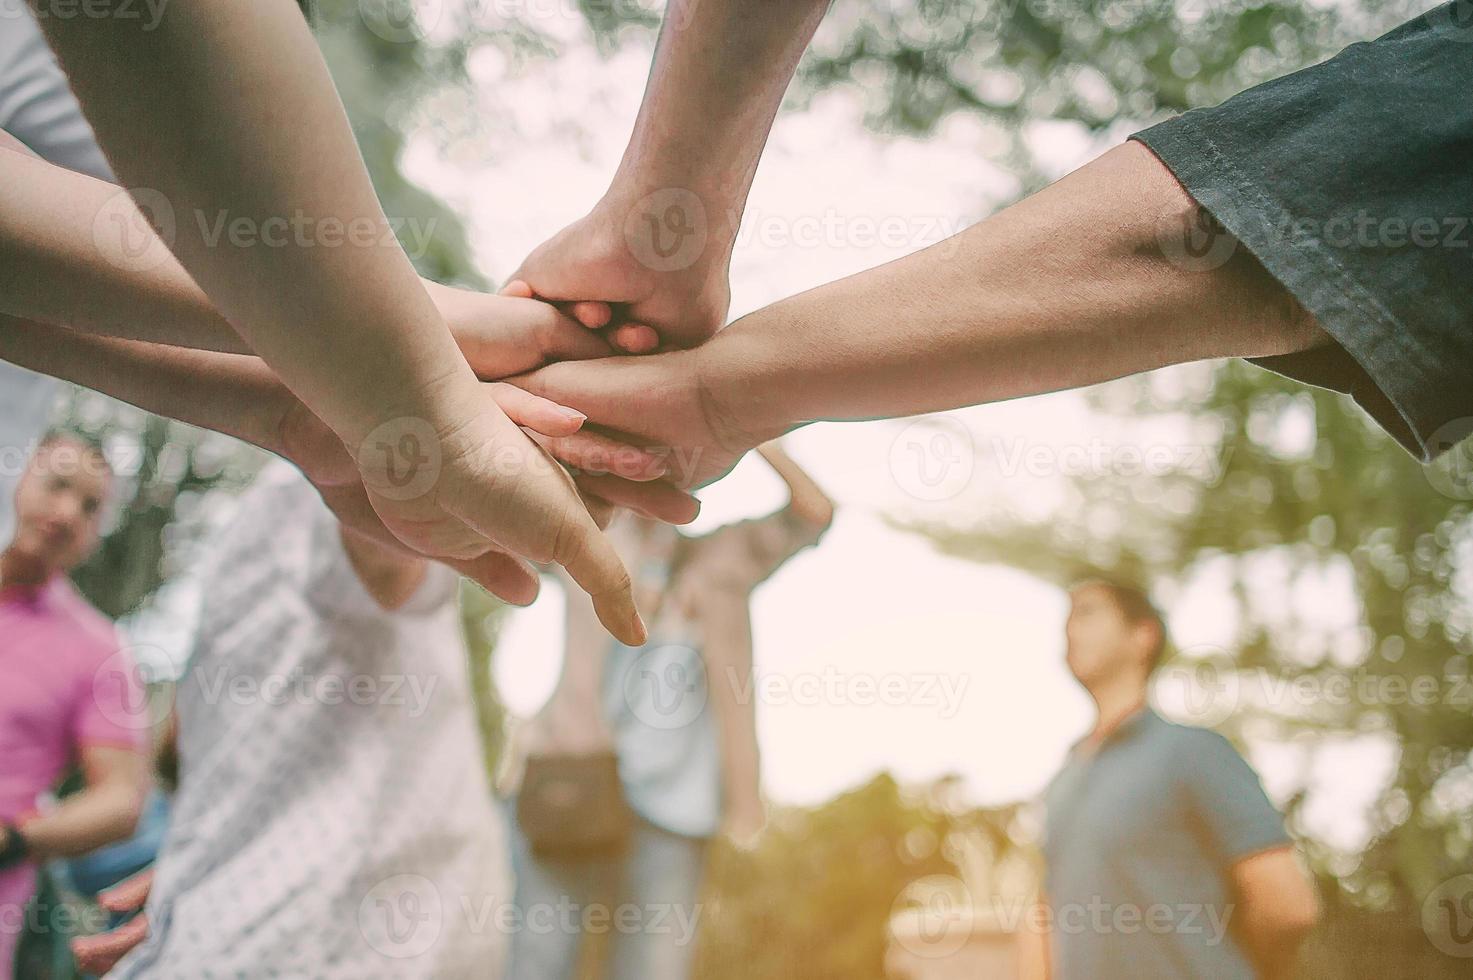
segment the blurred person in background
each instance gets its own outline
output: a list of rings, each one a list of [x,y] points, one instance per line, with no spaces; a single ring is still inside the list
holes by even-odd
[[[264,469],[209,547],[195,647],[177,695],[179,783],[165,845],[150,877],[128,883],[103,901],[112,910],[145,905],[145,915],[77,950],[86,968],[118,977],[234,975],[336,978],[499,977],[505,940],[492,914],[510,895],[504,830],[490,793],[470,691],[468,655],[458,607],[459,578],[451,569],[357,535],[341,526],[303,475],[280,461]]]
[[[113,624],[85,601],[65,576],[96,549],[113,472],[97,446],[75,435],[54,433],[43,440],[27,464],[14,497],[15,536],[0,557],[0,979],[9,980],[27,903],[36,890],[38,863],[52,858],[76,856],[128,837],[136,826],[146,786],[147,719],[136,669]],[[81,773],[81,790],[50,806],[44,800],[74,766]]]
[[[608,910],[614,922],[622,909],[639,909],[643,917],[636,927],[612,929],[605,951],[608,980],[679,980],[689,975],[700,911],[698,902],[710,842],[723,831],[742,844],[759,832],[766,818],[760,792],[750,608],[752,592],[795,555],[818,542],[833,520],[834,504],[810,476],[774,442],[758,450],[786,484],[791,499],[780,511],[690,539],[651,519],[624,515],[610,528],[617,547],[634,574],[637,600],[653,613],[651,642],[640,648],[626,646],[605,636],[585,596],[567,588],[565,655],[559,682],[547,705],[517,733],[508,767],[516,797],[514,844],[519,928],[514,934],[509,974],[515,980],[573,980],[584,938],[578,923]]]
[[[1067,667],[1096,704],[1098,718],[1091,732],[1077,744],[1046,792],[1045,884],[1038,913],[1020,935],[1023,975],[1030,980],[1132,980],[1139,977],[1282,980],[1292,976],[1299,946],[1318,919],[1318,903],[1313,884],[1298,862],[1293,842],[1251,767],[1224,737],[1212,731],[1169,723],[1148,706],[1148,687],[1168,643],[1164,620],[1141,588],[1118,582],[1091,579],[1074,587],[1066,629]]]

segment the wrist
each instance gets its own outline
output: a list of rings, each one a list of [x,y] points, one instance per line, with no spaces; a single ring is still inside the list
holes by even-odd
[[[690,375],[694,381],[699,408],[708,427],[721,448],[734,453],[743,453],[784,434],[800,423],[789,418],[768,373],[759,369],[758,340],[731,331],[735,324],[707,343],[684,353],[691,360]]]
[[[706,283],[718,279],[725,282],[745,203],[745,190],[729,188],[702,178],[674,174],[654,175],[646,173],[636,178],[617,178],[594,209],[610,250],[629,255],[651,272]]]

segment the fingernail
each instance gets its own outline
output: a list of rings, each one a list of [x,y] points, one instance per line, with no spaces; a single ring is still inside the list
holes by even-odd
[[[558,406],[557,410],[564,418],[577,422],[581,424],[587,420],[587,415],[574,409],[563,406]]]

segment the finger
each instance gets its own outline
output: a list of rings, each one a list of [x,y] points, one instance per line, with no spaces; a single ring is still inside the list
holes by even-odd
[[[599,620],[611,634],[627,646],[641,646],[647,641],[648,632],[634,601],[629,573],[608,539],[586,512],[572,515],[558,540],[553,557],[591,598]]]
[[[478,376],[484,380],[497,380],[507,375],[532,370],[552,360],[583,360],[610,356],[614,351],[602,334],[591,332],[553,304],[522,296],[503,296],[498,304],[487,308],[485,316],[463,324],[455,333],[462,353]]]
[[[129,952],[143,942],[148,937],[149,923],[147,916],[141,914],[111,932],[94,936],[80,937],[72,941],[71,948],[78,965],[85,974],[99,976],[106,974]]]
[[[153,870],[149,869],[122,882],[98,895],[97,902],[105,909],[115,912],[130,912],[141,908],[147,901],[154,878]]]
[[[608,303],[596,301],[578,301],[571,304],[569,311],[572,316],[588,329],[595,330],[601,329],[609,324],[613,317],[613,310]]]
[[[519,558],[500,552],[492,552],[471,561],[449,561],[445,563],[454,570],[470,579],[497,597],[510,604],[518,606],[530,605],[538,596],[540,589],[540,578],[532,566]]]
[[[584,492],[580,486],[579,491],[580,498],[589,514],[593,519],[600,531],[606,531],[616,511],[615,505],[605,499]]]
[[[514,605],[526,605],[536,599],[541,583],[532,567],[512,556],[498,551],[491,551],[477,558],[463,561],[451,559],[442,562],[501,599]],[[340,523],[352,532],[360,534],[382,545],[394,548],[406,554],[420,555],[393,535],[383,524],[369,502],[361,486],[319,488],[319,492]]]
[[[581,431],[569,437],[547,437],[534,432],[531,437],[550,452],[553,457],[568,465],[592,474],[611,475],[634,481],[649,481],[661,479],[669,472],[669,464],[663,452],[629,445],[605,434],[591,431]]]
[[[658,348],[660,341],[658,333],[647,325],[635,323],[625,323],[614,329],[610,337],[610,342],[612,346],[626,353],[635,355],[651,353]]]
[[[665,354],[645,358],[611,357],[603,360],[555,363],[530,373],[506,378],[507,382],[584,413],[607,428],[618,430],[637,430],[652,423],[637,407],[638,396],[670,383],[669,372],[663,369],[660,360]]]
[[[487,501],[481,496],[466,498],[458,515],[496,539],[501,549],[541,562],[551,561],[563,565],[576,582],[590,595],[600,620],[612,635],[632,647],[644,644],[648,633],[635,605],[628,571],[579,498],[571,476],[540,446],[530,439],[525,442],[527,456],[516,481],[506,481],[493,514],[485,512]],[[452,495],[451,503],[461,503]]]
[[[689,524],[700,514],[700,502],[695,497],[665,481],[634,482],[607,475],[584,474],[576,477],[575,481],[585,494],[663,522],[676,525]]]
[[[527,345],[542,354],[538,364],[554,361],[585,360],[601,358],[617,353],[604,334],[587,329],[581,321],[568,314],[565,308],[544,304],[542,314],[535,321],[535,332]]]
[[[396,495],[390,484],[378,487],[365,483],[369,502],[387,529],[402,543],[425,557],[443,560],[453,559],[468,560],[480,557],[493,549],[494,545],[487,535],[472,527],[459,517],[445,512],[428,492],[420,492],[406,498]]]
[[[498,295],[520,298],[532,299],[535,295],[531,287],[523,280],[515,278],[509,281],[498,291]]]
[[[505,383],[490,384],[491,395],[508,417],[517,424],[549,437],[566,437],[578,432],[587,417],[575,410],[564,407],[551,400]]]

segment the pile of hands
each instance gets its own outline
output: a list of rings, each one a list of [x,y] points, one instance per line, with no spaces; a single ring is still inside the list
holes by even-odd
[[[702,345],[723,325],[729,306],[729,248],[711,247],[679,269],[651,268],[628,229],[639,228],[638,215],[612,192],[592,212],[532,252],[497,296],[423,282],[481,387],[481,399],[439,419],[412,418],[381,425],[354,449],[294,398],[280,419],[274,449],[300,466],[347,529],[443,562],[509,602],[525,605],[538,595],[537,563],[557,562],[588,592],[606,628],[625,643],[642,643],[646,633],[632,598],[627,572],[600,531],[619,506],[677,525],[693,521],[700,507],[689,491],[724,475],[760,438],[724,424],[711,395]]]
[[[676,525],[693,521],[700,507],[689,491],[726,473],[756,441],[716,423],[703,386],[702,345],[723,325],[729,305],[728,254],[672,272],[655,271],[640,262],[623,233],[627,212],[608,201],[534,251],[496,296],[423,282],[488,397],[526,445],[516,449],[548,464],[496,471],[506,441],[457,454],[442,448],[434,487],[401,501],[376,460],[351,453],[341,438],[301,402],[288,397],[272,448],[299,466],[346,528],[385,544],[439,559],[512,603],[528,603],[537,595],[538,579],[524,559],[562,562],[594,598],[606,623],[614,633],[632,623],[617,606],[619,579],[567,552],[522,538],[479,551],[474,545],[456,553],[455,539],[441,537],[435,521],[416,522],[432,503],[450,508],[458,495],[480,495],[492,506],[521,507],[538,526],[602,527],[620,506]],[[150,869],[98,897],[104,910],[135,916],[114,931],[73,940],[72,948],[82,971],[103,976],[149,935],[145,908],[154,878]],[[390,456],[423,453],[428,448],[390,445]],[[534,483],[530,489],[517,489],[507,475]],[[624,632],[626,643],[644,639],[636,633]]]

